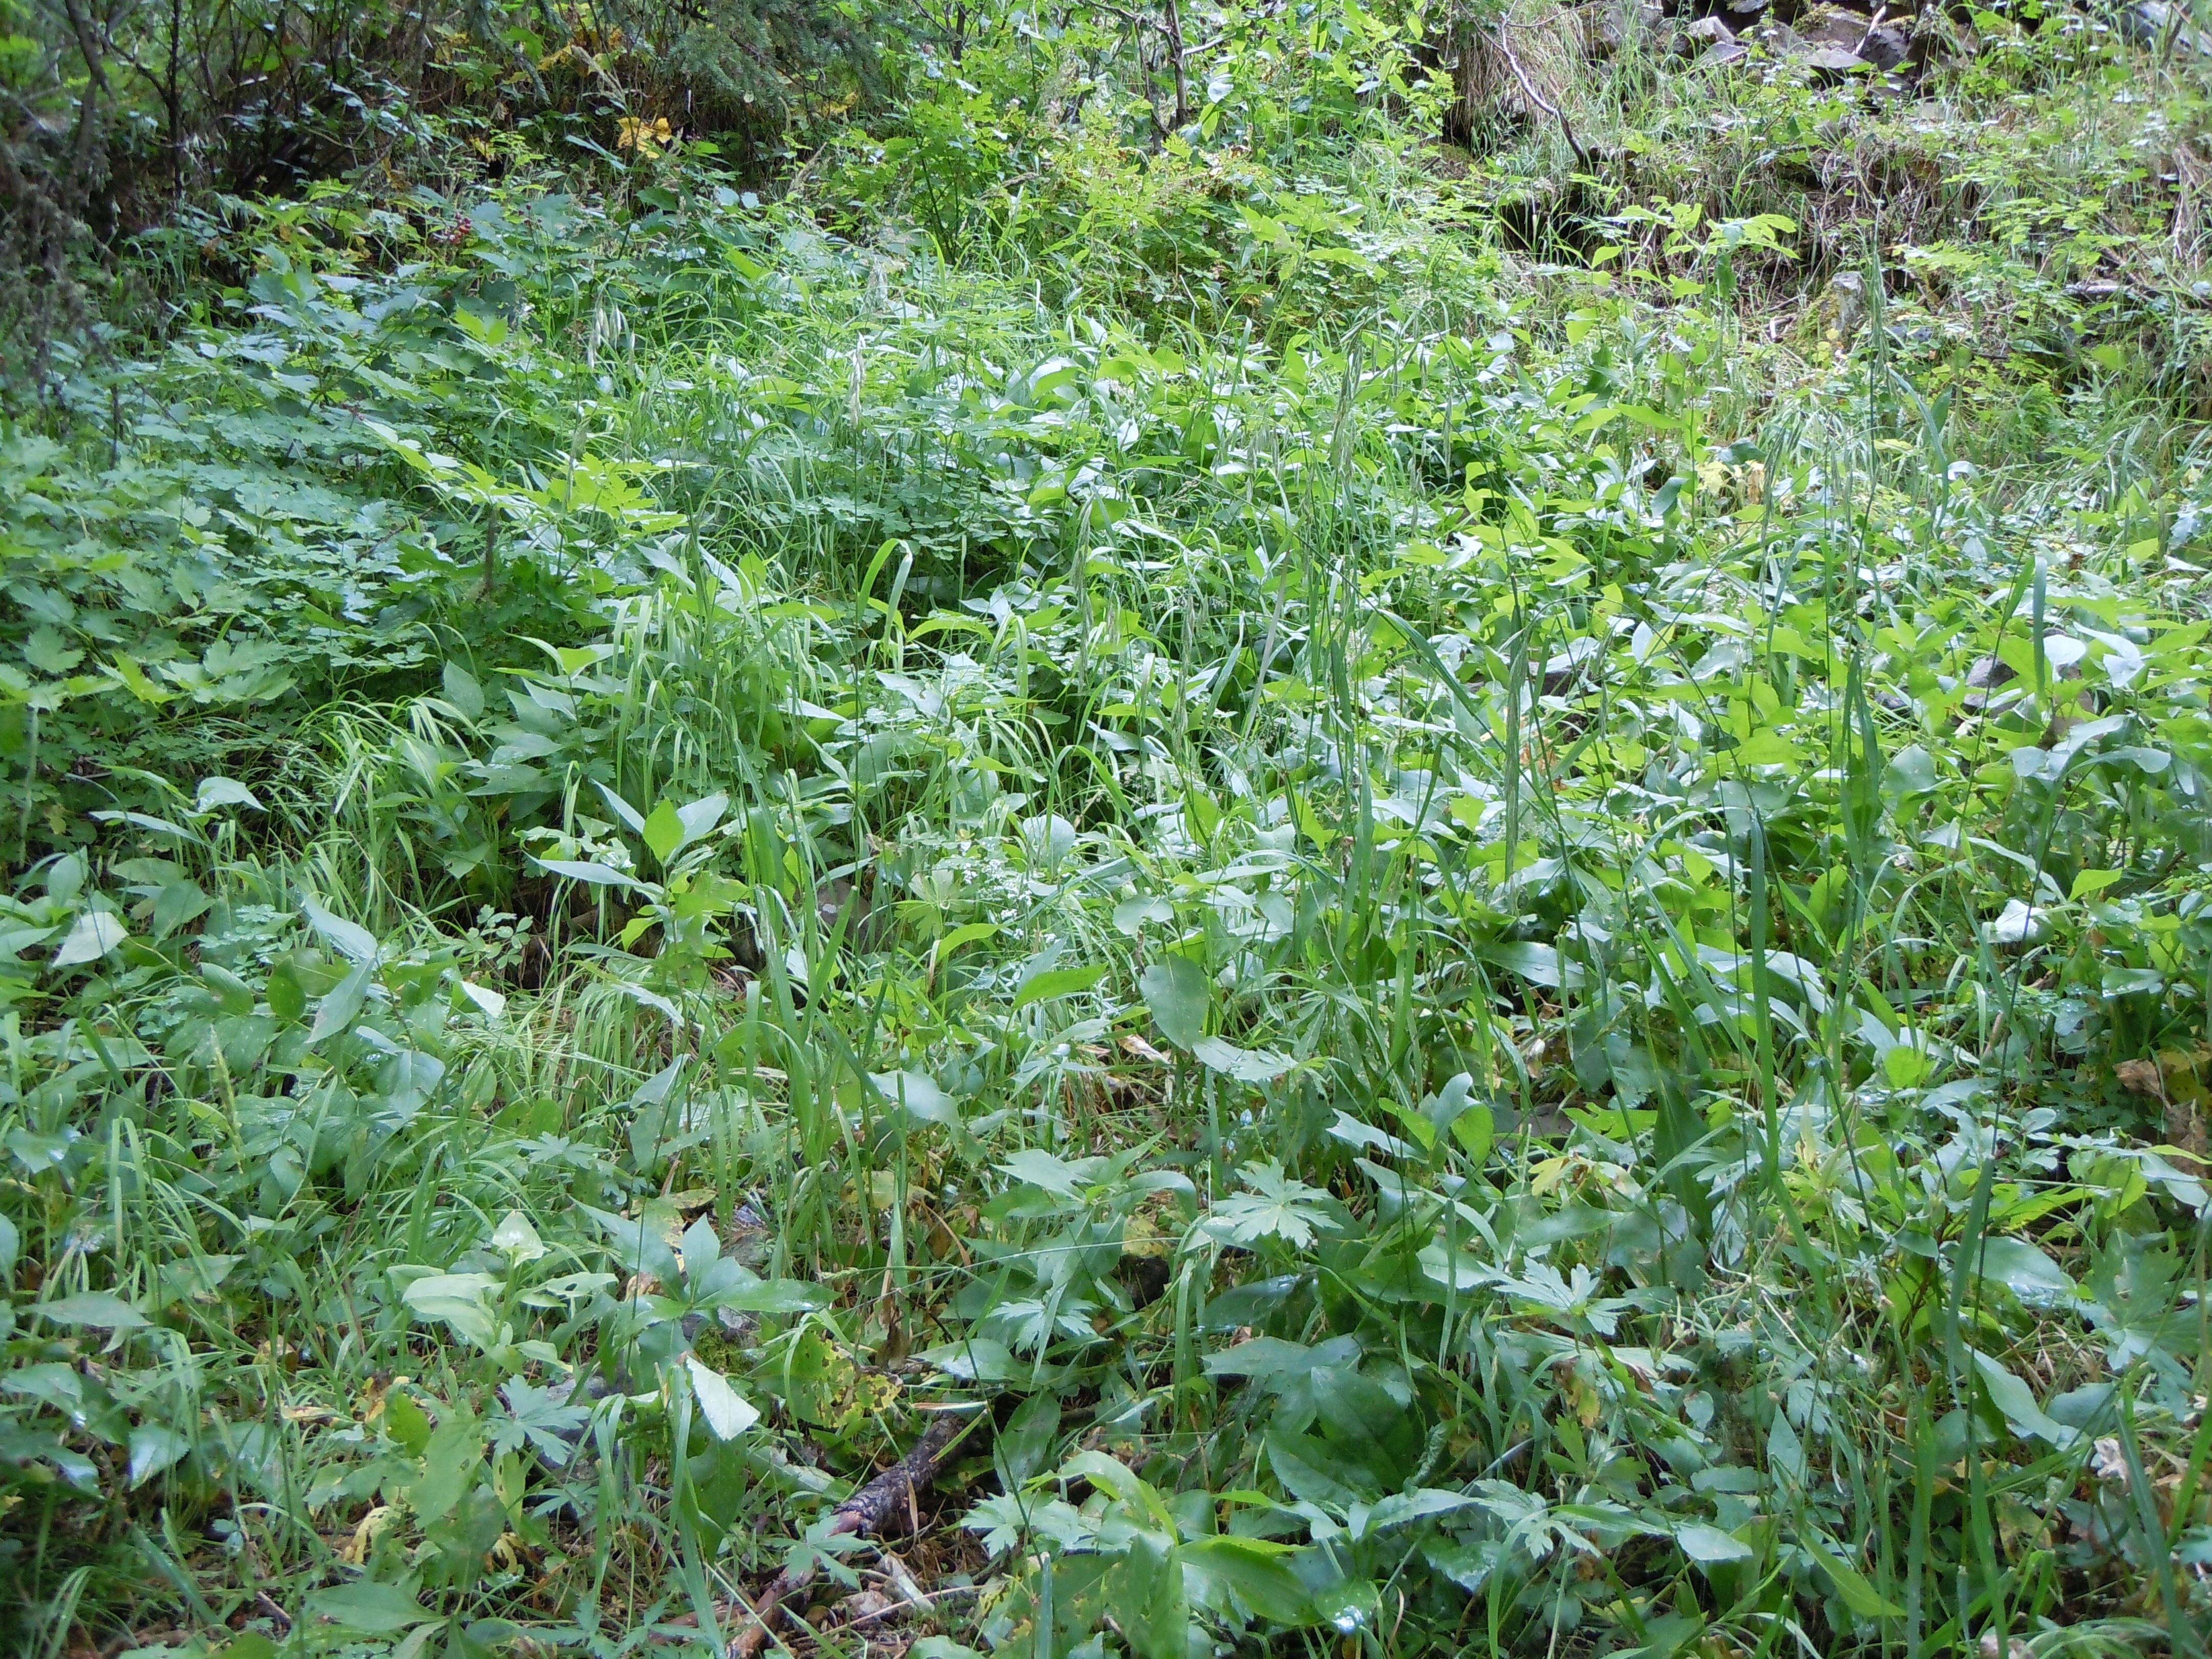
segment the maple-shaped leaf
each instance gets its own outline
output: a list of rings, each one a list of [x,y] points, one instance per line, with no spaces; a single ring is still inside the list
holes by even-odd
[[[1310,1245],[1318,1232],[1333,1232],[1340,1225],[1342,1209],[1327,1192],[1286,1176],[1278,1161],[1266,1160],[1243,1165],[1239,1172],[1247,1191],[1217,1200],[1200,1230],[1220,1243],[1247,1245],[1264,1237],[1279,1237],[1296,1249]]]

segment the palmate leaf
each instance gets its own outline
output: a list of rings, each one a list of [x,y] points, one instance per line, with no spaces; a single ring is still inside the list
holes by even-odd
[[[1200,1228],[1205,1235],[1224,1244],[1247,1245],[1266,1237],[1279,1237],[1296,1249],[1310,1245],[1318,1233],[1335,1231],[1340,1224],[1341,1209],[1327,1192],[1287,1176],[1278,1161],[1267,1160],[1247,1164],[1239,1172],[1249,1191],[1218,1199]]]

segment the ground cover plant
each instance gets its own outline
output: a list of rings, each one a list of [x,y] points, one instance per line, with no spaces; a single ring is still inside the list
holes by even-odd
[[[1297,7],[857,11],[866,59],[805,70],[847,103],[722,146],[683,119],[681,66],[581,15],[486,16],[441,35],[453,104],[400,97],[410,142],[298,189],[192,194],[111,256],[115,314],[38,337],[0,432],[6,956],[0,963],[0,1613],[12,1652],[205,1656],[910,1652],[918,1659],[1193,1659],[1202,1654],[2201,1654],[2212,1614],[2206,1113],[2212,1088],[2212,617],[2207,614],[2205,37],[2177,9],[1929,13],[1889,67],[1820,42],[1825,17],[1400,9]],[[90,100],[91,71],[55,46],[10,84]]]

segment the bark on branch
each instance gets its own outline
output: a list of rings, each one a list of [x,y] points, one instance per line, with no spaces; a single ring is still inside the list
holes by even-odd
[[[983,1417],[961,1418],[948,1413],[936,1418],[911,1450],[836,1508],[826,1535],[873,1536],[902,1516],[911,1522],[917,1495],[934,1480],[947,1455],[970,1426]],[[753,1659],[769,1638],[769,1626],[787,1599],[808,1588],[818,1573],[819,1555],[810,1554],[804,1563],[782,1571],[755,1600],[750,1621],[729,1645],[730,1659]]]

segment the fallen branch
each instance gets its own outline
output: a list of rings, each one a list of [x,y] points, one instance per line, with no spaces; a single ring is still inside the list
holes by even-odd
[[[948,1413],[938,1417],[909,1452],[836,1507],[825,1536],[875,1534],[902,1508],[910,1524],[918,1523],[915,1497],[934,1480],[950,1450],[981,1416],[963,1419]],[[820,1555],[811,1552],[803,1564],[784,1569],[754,1601],[751,1621],[729,1645],[730,1659],[753,1659],[768,1638],[770,1624],[788,1598],[809,1587],[818,1572]]]
[[[1545,113],[1557,120],[1584,174],[1595,175],[1593,160],[1579,142],[1564,110],[1550,102],[1537,90],[1506,40],[1507,23],[1501,21],[1492,39],[1509,69],[1528,100]]]

